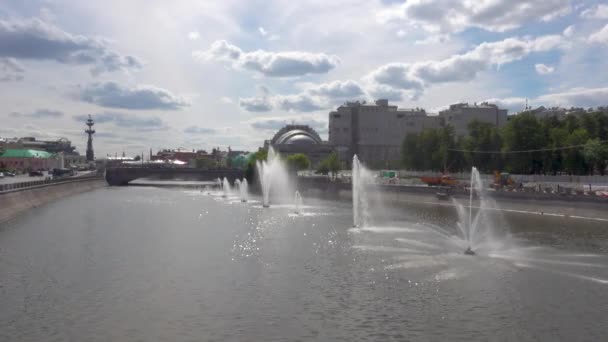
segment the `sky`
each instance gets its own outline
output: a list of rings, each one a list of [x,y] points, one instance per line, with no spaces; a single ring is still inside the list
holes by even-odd
[[[422,107],[432,114],[453,103],[490,101],[515,113],[523,109],[527,100],[530,105],[595,107],[608,104],[608,2],[555,0],[464,0],[335,0],[331,1],[235,0],[106,0],[102,1],[52,0],[0,0],[0,137],[34,136],[41,139],[69,138],[83,155],[87,145],[84,122],[89,114],[96,120],[94,145],[97,156],[126,152],[129,156],[163,148],[210,149],[214,147],[255,150],[287,123],[309,124],[326,138],[328,113],[346,101],[386,98],[403,108]]]

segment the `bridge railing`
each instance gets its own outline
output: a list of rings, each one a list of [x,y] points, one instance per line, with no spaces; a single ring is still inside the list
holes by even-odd
[[[95,174],[91,175],[71,177],[67,177],[47,178],[40,180],[27,181],[3,184],[0,184],[0,193],[7,192],[24,189],[39,186],[51,184],[68,182],[89,180],[94,179],[100,179],[102,176]]]

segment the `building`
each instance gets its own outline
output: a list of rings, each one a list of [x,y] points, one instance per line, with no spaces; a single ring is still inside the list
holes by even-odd
[[[555,107],[551,108],[547,108],[543,106],[541,106],[534,109],[530,109],[529,112],[538,119],[540,120],[545,118],[549,118],[554,116],[558,118],[560,120],[565,119],[567,114],[567,110],[564,108]]]
[[[438,127],[439,123],[437,116],[428,116],[424,109],[400,109],[396,106],[388,104],[388,100],[381,99],[372,104],[367,104],[363,102],[348,102],[329,113],[329,142],[334,148],[342,161],[350,162],[354,154],[358,155],[359,159],[369,166],[384,167],[393,166],[399,163],[401,146],[407,134],[420,132],[425,129]]]
[[[333,149],[331,145],[323,141],[315,130],[309,126],[305,125],[286,125],[275,134],[271,140],[265,141],[265,149],[271,146],[282,155],[288,156],[295,154],[304,154],[309,158],[313,167],[317,166],[320,162],[332,153]]]
[[[470,105],[467,103],[462,103],[450,105],[449,109],[439,112],[439,116],[442,125],[450,125],[454,127],[455,133],[458,136],[464,136],[468,134],[468,124],[475,120],[492,124],[499,128],[504,126],[507,121],[507,109],[499,109],[496,105],[485,102],[483,103]]]
[[[44,151],[50,153],[58,153],[62,152],[66,155],[79,155],[75,150],[77,148],[71,145],[71,141],[65,138],[60,138],[56,140],[38,140],[33,137],[21,137],[23,138],[6,139],[6,149],[18,149],[35,150]]]
[[[42,169],[47,170],[60,167],[60,161],[57,155],[49,153],[45,151],[24,149],[6,149],[0,156],[0,168],[22,172]]]
[[[196,159],[199,154],[203,155],[208,153],[204,151],[199,151],[197,152],[194,150],[189,151],[180,149],[176,150],[165,149],[158,151],[156,155],[152,155],[151,160],[156,161],[160,160],[164,161],[177,160],[190,164],[192,160]]]

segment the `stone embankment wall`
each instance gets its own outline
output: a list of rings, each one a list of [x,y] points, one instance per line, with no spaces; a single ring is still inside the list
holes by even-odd
[[[93,178],[88,178],[68,180],[61,182],[31,187],[8,191],[0,192],[0,224],[10,220],[26,211],[65,197],[103,187],[108,185],[102,177],[95,177]]]

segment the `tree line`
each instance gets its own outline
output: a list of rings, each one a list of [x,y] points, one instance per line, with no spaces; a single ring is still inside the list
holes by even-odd
[[[440,128],[428,129],[416,134],[408,134],[404,140],[401,149],[402,165],[406,168],[414,170],[427,170],[453,172],[468,170],[473,165],[486,174],[496,171],[503,171],[520,174],[565,174],[577,175],[604,174],[608,165],[608,111],[602,108],[581,113],[567,115],[562,120],[554,115],[538,119],[532,112],[525,112],[512,116],[504,127],[498,128],[494,124],[476,121],[472,121],[468,126],[468,136],[456,136],[453,127],[449,125]]]

